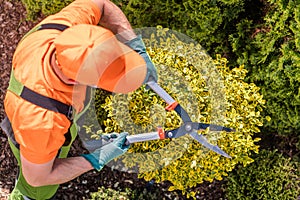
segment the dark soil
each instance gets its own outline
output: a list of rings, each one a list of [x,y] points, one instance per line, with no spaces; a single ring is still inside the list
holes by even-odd
[[[161,197],[160,199],[175,199],[176,195],[178,199],[185,199],[182,195],[175,192],[167,192],[166,190],[170,185],[169,183],[157,184],[150,184],[142,179],[138,179],[136,174],[131,174],[118,171],[113,171],[106,166],[101,172],[91,171],[65,184],[61,185],[57,195],[58,199],[70,199],[74,200],[79,199],[85,199],[89,198],[89,193],[97,191],[99,187],[103,186],[114,189],[125,190],[126,187],[140,191],[146,188],[153,192],[160,193]],[[1,89],[0,98],[1,102],[0,107],[0,120],[4,119],[4,113],[3,102],[6,90],[8,86],[10,72],[11,70],[11,63],[14,51],[21,37],[43,18],[39,17],[36,22],[26,21],[26,10],[20,1],[0,0],[0,25],[1,37],[0,50],[1,54],[0,57],[1,63],[0,70],[0,91]],[[5,200],[13,189],[16,173],[17,175],[17,163],[9,147],[7,139],[1,128],[0,130],[0,200]],[[221,199],[223,195],[222,186],[221,182],[216,182],[212,183],[205,183],[198,187],[193,189],[195,191],[199,191],[200,196],[196,199]],[[79,154],[83,152],[80,142],[76,140],[70,153],[70,156]]]

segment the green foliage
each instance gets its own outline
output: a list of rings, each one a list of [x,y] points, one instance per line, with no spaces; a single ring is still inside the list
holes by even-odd
[[[234,32],[235,32],[235,26],[243,15],[251,16],[250,12],[253,7],[249,8],[249,11],[245,11],[248,5],[248,1],[242,0],[191,0],[177,1],[173,0],[169,1],[153,0],[113,0],[123,11],[135,28],[148,27],[155,27],[158,25],[172,29],[188,35],[199,42],[203,46],[212,54],[219,53],[226,54],[230,51],[228,47],[228,36]],[[255,3],[259,3],[259,1],[254,1]]]
[[[214,65],[223,80],[225,97],[225,114],[219,123],[224,122],[225,126],[234,128],[238,131],[233,133],[205,131],[201,133],[205,135],[211,143],[218,145],[233,157],[232,159],[225,158],[203,147],[198,143],[188,137],[184,137],[171,141],[167,140],[146,142],[133,144],[123,160],[127,167],[134,167],[138,162],[139,170],[139,176],[146,180],[169,181],[173,184],[168,190],[179,190],[186,192],[191,188],[204,181],[220,180],[239,163],[245,166],[254,161],[249,157],[253,152],[258,153],[258,146],[254,144],[259,138],[252,139],[252,135],[259,131],[258,127],[263,125],[263,119],[260,114],[263,109],[264,101],[259,93],[259,88],[253,84],[248,84],[243,81],[247,72],[242,66],[231,70],[226,66],[227,60],[219,56],[208,69],[211,76],[207,80],[192,63],[207,65],[208,61],[199,56],[196,46],[178,41],[174,44],[169,38],[162,42],[160,37],[152,37],[144,42],[152,48],[147,49],[160,74],[159,82],[187,111],[192,117],[193,121],[209,123],[214,120],[212,116],[216,109],[222,111],[220,105],[215,105],[210,96],[219,87],[213,69]],[[153,92],[143,87],[127,95],[117,94],[106,98],[102,106],[107,113],[107,118],[104,122],[106,132],[119,131],[126,131],[132,134],[151,131],[157,126],[161,126],[165,129],[175,129],[181,124],[181,120],[175,112],[164,112],[165,103]],[[157,48],[155,41],[160,41],[166,45],[164,48]],[[186,58],[182,52],[190,51],[195,53],[194,57],[190,52]],[[214,82],[212,88],[208,88],[210,81]],[[166,157],[165,148],[171,148]],[[146,152],[156,152],[155,156],[151,153],[147,156]],[[194,98],[189,98],[190,94],[194,94]],[[174,42],[177,37],[171,36]],[[181,47],[179,51],[174,45]],[[192,197],[195,193],[188,193]]]
[[[282,134],[296,133],[300,131],[300,69],[300,53],[299,55],[300,45],[299,41],[300,33],[300,16],[299,12],[300,6],[298,1],[276,1],[270,0],[267,14],[264,19],[264,23],[257,27],[256,33],[252,35],[253,39],[245,44],[240,41],[244,38],[241,35],[247,32],[241,30],[240,36],[233,39],[240,47],[236,49],[236,53],[239,54],[239,62],[245,63],[250,72],[249,81],[254,82],[260,87],[264,96],[267,101],[264,115],[270,115],[272,120],[264,126],[270,131],[276,131]],[[244,50],[241,49],[244,45]]]
[[[281,154],[275,151],[271,152],[271,151],[262,150],[255,158],[255,161],[249,165],[245,168],[240,166],[234,172],[230,173],[227,179],[226,198],[230,200],[240,199],[247,200],[258,199],[262,199],[295,200],[300,194],[300,168],[299,163],[294,163],[288,158],[286,158]]]
[[[25,5],[27,13],[27,19],[30,20],[35,20],[40,13],[47,16],[55,13],[59,11],[67,5],[73,1],[74,0],[63,0],[65,1],[57,0],[21,0],[24,5]]]
[[[135,28],[148,27],[156,27],[157,25],[161,25],[186,34],[190,36],[202,44],[211,54],[220,53],[227,55],[231,53],[231,48],[229,44],[229,36],[238,31],[235,24],[239,24],[241,20],[246,20],[257,19],[260,15],[258,11],[261,4],[259,0],[216,0],[212,1],[208,0],[203,1],[203,0],[192,1],[188,0],[182,1],[152,1],[148,0],[144,1],[136,0],[114,0],[113,2],[118,5]],[[63,2],[52,0],[53,1],[22,0],[27,7],[33,8],[28,10],[30,18],[35,17],[36,14],[41,11],[46,15],[55,13],[63,7],[74,0],[66,0]]]

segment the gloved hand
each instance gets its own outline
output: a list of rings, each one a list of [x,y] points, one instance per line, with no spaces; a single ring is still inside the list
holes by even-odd
[[[102,133],[101,138],[108,142],[109,142],[118,137],[120,135],[118,133],[112,132],[114,133],[109,133],[103,134]]]
[[[92,139],[89,137],[87,138],[86,135],[82,136],[80,132],[78,134],[81,138],[82,145],[90,152],[92,152],[101,147],[113,141],[113,139],[117,138],[119,134],[117,133],[106,133],[101,135],[100,138],[101,139]],[[84,138],[85,138],[87,139],[83,139]]]
[[[128,149],[130,145],[125,145],[126,135],[127,137],[128,133],[124,132],[118,135],[112,142],[105,145],[95,150],[93,153],[80,155],[82,156],[91,163],[94,168],[99,171],[109,162],[115,158],[120,156],[125,153]]]
[[[147,67],[147,72],[146,77],[143,83],[146,83],[151,80],[157,82],[157,78],[158,79],[156,67],[155,67],[146,51],[146,48],[144,43],[142,40],[141,35],[139,35],[139,36],[127,42],[125,42],[125,44],[134,50],[140,55],[143,57],[146,63]]]

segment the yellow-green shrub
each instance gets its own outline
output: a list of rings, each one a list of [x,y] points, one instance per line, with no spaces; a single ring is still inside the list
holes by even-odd
[[[139,166],[139,176],[147,180],[154,179],[158,182],[169,181],[173,184],[168,190],[181,190],[185,193],[188,189],[204,181],[220,180],[239,163],[245,166],[254,161],[249,157],[253,152],[258,153],[258,146],[254,144],[259,138],[252,139],[253,133],[259,132],[259,126],[263,125],[263,119],[260,115],[265,102],[259,92],[259,88],[252,84],[243,82],[247,72],[242,66],[230,70],[226,65],[227,60],[219,56],[213,61],[216,71],[212,67],[208,56],[201,57],[195,50],[201,50],[200,45],[182,42],[174,35],[163,34],[168,30],[161,29],[156,36],[152,36],[145,40],[150,55],[158,69],[159,79],[158,83],[178,101],[190,114],[193,121],[206,123],[215,122],[236,129],[236,132],[222,132],[218,133],[209,131],[203,132],[211,143],[216,144],[230,155],[232,159],[225,158],[203,147],[198,143],[186,136],[171,141],[167,140],[153,141],[133,144],[122,160],[128,168]],[[131,134],[152,131],[159,125],[168,130],[179,127],[182,122],[178,115],[174,112],[164,112],[165,102],[152,91],[141,88],[127,95],[119,94],[107,96],[102,106],[108,117],[104,120],[105,132],[117,132],[126,131]],[[210,65],[203,73],[209,74],[209,78],[204,76],[199,72],[201,63]],[[224,102],[222,103],[222,92],[224,92]],[[96,101],[102,97],[96,94]],[[218,80],[218,72],[223,81]],[[225,85],[223,89],[220,81]],[[213,93],[218,90],[220,94]],[[193,196],[193,192],[187,194]],[[213,94],[215,98],[210,98]]]

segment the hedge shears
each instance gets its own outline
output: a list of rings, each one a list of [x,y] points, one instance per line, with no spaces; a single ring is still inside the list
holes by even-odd
[[[183,123],[180,127],[175,129],[166,131],[159,127],[158,127],[156,132],[143,133],[134,135],[130,135],[126,137],[126,145],[138,142],[142,142],[146,141],[164,139],[170,138],[170,139],[174,138],[178,138],[187,134],[207,148],[227,158],[232,158],[230,156],[216,145],[212,145],[203,135],[199,135],[197,131],[204,130],[208,128],[213,131],[219,131],[234,132],[234,130],[229,128],[217,125],[209,124],[202,123],[192,122],[187,112],[182,108],[180,104],[176,101],[161,87],[154,81],[151,81],[147,83],[148,88],[149,87],[164,100],[169,105],[165,109],[168,111],[174,110],[182,119]]]

